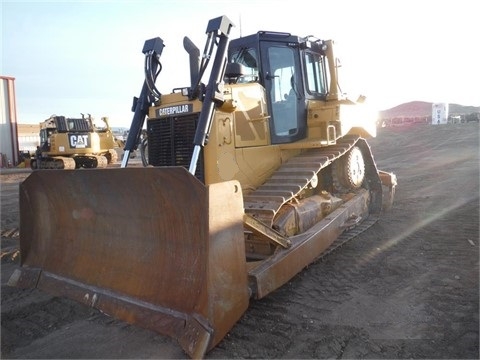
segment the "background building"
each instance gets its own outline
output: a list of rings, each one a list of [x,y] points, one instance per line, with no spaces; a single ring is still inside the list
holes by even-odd
[[[0,156],[0,167],[10,167],[18,165],[20,159],[18,141],[18,134],[16,108],[14,77],[0,76]]]
[[[29,153],[32,155],[34,154],[38,145],[40,145],[40,138],[39,134],[40,128],[39,124],[21,124],[17,124],[18,134],[18,142],[19,150],[22,154]]]

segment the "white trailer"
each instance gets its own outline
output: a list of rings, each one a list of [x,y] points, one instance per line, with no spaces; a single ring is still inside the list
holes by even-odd
[[[447,124],[448,120],[448,103],[433,103],[432,106],[432,124],[435,125],[443,124]]]

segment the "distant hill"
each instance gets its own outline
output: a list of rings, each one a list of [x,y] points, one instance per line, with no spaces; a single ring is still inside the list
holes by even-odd
[[[382,118],[407,117],[414,117],[431,116],[432,112],[432,102],[415,101],[411,101],[413,102],[404,103],[390,109],[384,110],[379,112],[379,117]],[[449,114],[454,115],[464,115],[474,113],[480,113],[480,107],[470,106],[465,106],[457,104],[449,104]]]

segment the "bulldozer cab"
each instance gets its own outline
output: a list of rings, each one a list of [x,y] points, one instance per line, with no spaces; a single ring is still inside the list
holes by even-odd
[[[270,128],[271,144],[289,143],[304,139],[307,135],[307,114],[308,100],[325,100],[328,91],[327,82],[327,57],[322,43],[314,42],[287,33],[269,32],[262,31],[252,35],[231,41],[229,51],[229,62],[242,64],[245,73],[239,77],[238,82],[258,82],[265,88],[269,98],[268,107],[271,117]]]

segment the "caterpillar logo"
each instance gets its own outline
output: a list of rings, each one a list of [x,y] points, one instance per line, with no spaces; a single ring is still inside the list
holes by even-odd
[[[88,134],[72,134],[70,135],[69,136],[69,143],[71,148],[85,148],[89,147],[88,140],[89,137]]]
[[[157,117],[169,116],[182,114],[189,113],[193,112],[193,104],[186,104],[182,105],[179,105],[166,107],[157,109]]]

